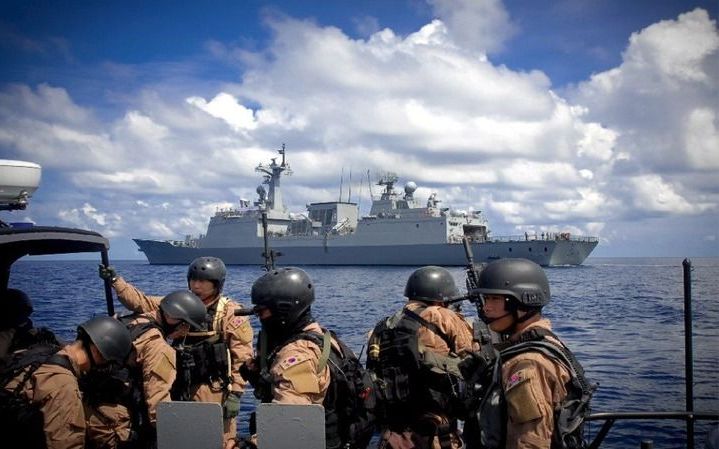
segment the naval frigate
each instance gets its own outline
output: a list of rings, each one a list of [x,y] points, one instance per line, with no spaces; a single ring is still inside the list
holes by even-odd
[[[395,265],[414,266],[427,265],[458,266],[467,265],[462,241],[465,237],[470,243],[478,263],[501,258],[520,257],[529,259],[543,266],[580,265],[597,245],[597,238],[560,233],[546,232],[539,234],[502,237],[491,237],[486,219],[480,211],[457,211],[442,207],[436,193],[431,194],[424,205],[413,196],[418,186],[410,181],[399,194],[395,188],[398,177],[391,173],[384,175],[377,183],[383,190],[378,198],[373,197],[369,215],[360,218],[358,204],[348,201],[310,203],[304,214],[291,214],[282,200],[281,177],[292,173],[283,148],[279,151],[282,161],[272,158],[270,163],[259,164],[255,170],[264,176],[263,184],[257,188],[258,200],[251,203],[241,199],[239,207],[219,210],[210,219],[206,234],[195,238],[189,235],[183,240],[164,240],[133,239],[151,264],[187,264],[200,255],[220,257],[226,264],[255,265],[264,263],[268,243],[272,253],[281,256],[277,260],[278,265]]]

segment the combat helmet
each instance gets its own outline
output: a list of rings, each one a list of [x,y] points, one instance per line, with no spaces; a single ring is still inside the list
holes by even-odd
[[[308,311],[315,298],[313,282],[304,270],[294,267],[283,267],[266,273],[254,282],[251,292],[251,302],[258,308],[268,308],[272,314],[271,321],[281,325],[286,325],[295,323]]]
[[[179,290],[169,294],[162,299],[160,303],[160,308],[164,315],[171,318],[183,321],[191,325],[195,329],[199,330],[203,328],[207,317],[207,310],[201,299],[189,290]]]
[[[116,319],[108,316],[97,316],[79,325],[77,329],[78,335],[78,339],[84,340],[85,336],[95,345],[104,359],[111,362],[124,363],[131,350],[132,340],[129,332],[125,325]]]
[[[207,280],[213,282],[218,294],[222,291],[225,282],[227,270],[223,261],[216,257],[204,256],[194,259],[188,268],[187,275],[188,289],[191,280]]]
[[[437,266],[425,266],[414,271],[408,278],[404,292],[404,296],[409,299],[427,302],[442,302],[459,295],[459,291],[451,274],[447,269]]]
[[[497,260],[490,263],[480,273],[477,292],[481,294],[489,294],[502,295],[510,298],[510,303],[514,303],[521,310],[540,309],[550,302],[550,293],[549,282],[543,269],[537,263],[521,258],[507,258]]]
[[[33,312],[33,305],[28,295],[20,290],[10,288],[0,293],[0,327],[12,327],[21,325],[30,317]]]

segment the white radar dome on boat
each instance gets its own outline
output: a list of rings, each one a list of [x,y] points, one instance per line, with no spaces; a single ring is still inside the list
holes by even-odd
[[[39,185],[41,177],[41,166],[35,163],[21,161],[0,159],[0,204],[23,205],[27,204],[27,200],[35,192]]]
[[[415,192],[417,188],[417,186],[415,182],[411,181],[404,186],[404,190],[406,194],[411,194]]]

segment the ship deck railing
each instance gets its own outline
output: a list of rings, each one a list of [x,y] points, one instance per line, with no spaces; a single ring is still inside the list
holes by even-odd
[[[491,236],[487,238],[487,241],[498,242],[508,242],[531,241],[546,241],[544,242],[559,241],[587,242],[589,243],[598,242],[598,238],[591,236],[582,236],[572,235],[569,233],[547,233],[541,234],[508,235],[510,236]]]

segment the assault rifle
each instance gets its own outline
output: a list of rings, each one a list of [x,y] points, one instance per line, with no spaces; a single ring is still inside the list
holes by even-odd
[[[494,366],[498,356],[498,352],[493,345],[490,328],[479,318],[474,322],[473,331],[473,340],[479,343],[480,350],[472,353],[463,359],[459,366],[468,388],[467,409],[470,410],[474,409],[484,396],[486,387],[490,384]],[[466,236],[462,239],[467,260],[466,273],[466,280],[467,294],[446,300],[447,304],[466,300],[475,305],[480,316],[482,306],[479,291],[479,280],[481,268],[476,266],[470,244]]]

